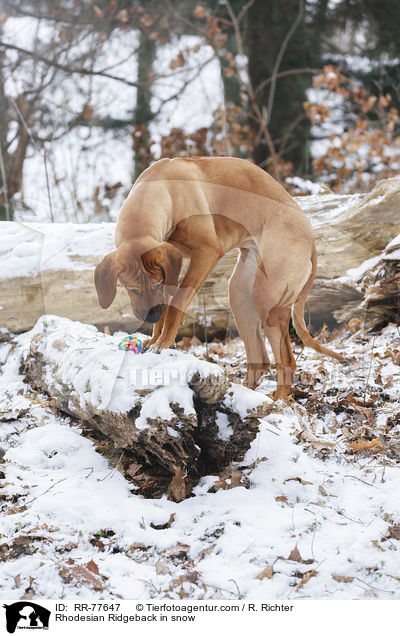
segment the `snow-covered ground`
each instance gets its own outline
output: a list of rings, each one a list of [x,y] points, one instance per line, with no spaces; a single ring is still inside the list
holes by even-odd
[[[362,599],[391,599],[400,597],[400,510],[398,493],[400,485],[400,406],[398,400],[400,385],[400,345],[398,328],[390,326],[376,336],[345,332],[328,344],[352,359],[347,369],[309,350],[296,351],[298,366],[293,403],[277,403],[273,411],[261,421],[260,430],[242,462],[219,475],[204,476],[194,488],[193,496],[178,504],[165,499],[145,499],[135,494],[131,483],[96,448],[77,422],[55,412],[47,398],[25,383],[10,341],[0,345],[0,434],[3,459],[1,501],[4,513],[0,525],[0,573],[3,598],[137,598]],[[208,359],[219,364],[233,381],[244,377],[244,352],[241,340],[208,344]],[[205,358],[205,346],[183,341],[180,346],[199,358]],[[274,386],[272,373],[256,391],[268,394]]]

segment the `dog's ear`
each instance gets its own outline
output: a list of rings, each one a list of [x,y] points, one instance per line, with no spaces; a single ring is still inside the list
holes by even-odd
[[[116,287],[118,276],[124,269],[122,264],[118,257],[116,250],[105,256],[101,262],[96,266],[94,274],[94,280],[100,306],[104,309],[108,308],[112,303],[116,294]]]
[[[170,244],[166,242],[142,254],[142,262],[145,269],[154,279],[158,280],[168,286],[177,286],[179,275],[182,265],[182,257],[176,249]]]

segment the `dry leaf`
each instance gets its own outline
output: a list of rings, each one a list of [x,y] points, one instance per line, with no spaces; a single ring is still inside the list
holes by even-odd
[[[185,62],[185,59],[183,54],[180,50],[177,56],[177,57],[170,62],[170,70],[174,70],[183,66]]]
[[[203,17],[205,15],[206,11],[206,7],[205,7],[201,5],[196,5],[195,9],[194,7],[193,15],[194,17],[199,19]]]
[[[287,560],[289,560],[299,562],[301,561],[301,556],[296,544],[295,549],[292,549],[292,550],[287,558]]]
[[[316,576],[318,574],[316,570],[311,570],[304,573],[303,576],[301,580],[296,587],[296,590],[298,590],[308,582],[311,578]]]
[[[285,503],[288,504],[288,500],[286,496],[282,495],[280,496],[276,496],[275,499],[276,501],[280,501]]]
[[[306,481],[299,477],[292,477],[294,478],[289,478],[285,480],[284,479],[284,483],[291,481],[296,481],[302,484],[303,485],[313,485],[313,482]]]
[[[95,5],[94,4],[93,9],[95,14],[97,18],[102,18],[104,17],[104,13],[102,9],[99,6]]]
[[[354,578],[355,577],[350,576],[332,575],[332,577],[335,581],[340,582],[350,583],[353,582]]]
[[[21,579],[20,574],[18,574],[14,577],[14,581],[17,588],[19,588],[21,584]]]
[[[168,498],[173,501],[178,502],[182,501],[186,496],[186,481],[185,483],[186,472],[183,468],[178,468],[175,472],[174,476],[169,485],[168,490]]]
[[[170,570],[169,569],[166,561],[160,559],[160,560],[156,562],[155,567],[157,575],[158,574],[170,574]]]
[[[389,538],[392,538],[400,540],[400,524],[396,524],[388,527],[387,535],[385,535]]]
[[[188,544],[184,544],[180,542],[177,542],[176,546],[173,547],[166,550],[165,554],[169,557],[185,557],[190,547]]]
[[[381,452],[383,449],[382,444],[379,438],[375,438],[369,441],[368,440],[358,439],[354,441],[349,444],[349,450],[353,452]]]
[[[172,513],[169,518],[167,522],[162,524],[156,524],[150,523],[150,527],[157,530],[162,530],[170,528],[175,518],[175,513]],[[143,545],[141,544],[133,544],[136,545]]]
[[[213,552],[216,546],[216,544],[212,544],[209,548],[204,549],[200,554],[200,561]]]
[[[186,574],[182,575],[172,580],[171,585],[174,586],[181,585],[185,582],[189,582],[194,583],[199,579],[199,573],[195,571],[193,571]]]
[[[273,567],[272,565],[268,565],[263,571],[258,574],[256,578],[260,580],[262,580],[265,578],[271,579],[274,573]]]
[[[99,574],[99,569],[96,563],[92,560],[90,560],[86,565],[87,569],[91,572],[97,575]]]
[[[87,567],[79,565],[75,565],[72,567],[62,566],[59,570],[60,575],[66,584],[70,583],[74,585],[85,585],[92,588],[96,591],[103,591],[104,588],[103,583],[100,579],[87,569]]]

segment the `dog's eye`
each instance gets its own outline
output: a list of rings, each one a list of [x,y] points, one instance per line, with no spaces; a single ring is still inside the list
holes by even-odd
[[[128,293],[132,294],[136,294],[136,296],[139,292],[139,290],[135,289],[127,289]]]

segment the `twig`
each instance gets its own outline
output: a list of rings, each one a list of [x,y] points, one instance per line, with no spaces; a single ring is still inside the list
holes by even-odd
[[[370,363],[367,378],[364,393],[363,398],[363,402],[365,406],[366,400],[366,396],[369,380],[372,366],[373,358],[374,345],[375,339],[375,335],[372,340],[372,347],[370,359]]]
[[[62,64],[49,57],[46,57],[34,52],[4,41],[0,41],[0,47],[14,50],[27,56],[42,62],[48,66],[56,68],[70,74],[76,74],[94,76],[99,76],[121,82],[129,86],[135,87],[139,87],[139,82],[135,82],[103,71],[97,71],[89,69],[83,67],[79,68],[74,68],[64,64]]]
[[[7,182],[4,160],[2,146],[0,143],[0,168],[2,183],[2,187],[4,198],[4,203],[6,215],[6,221],[10,221],[11,219],[10,211],[9,206]]]

